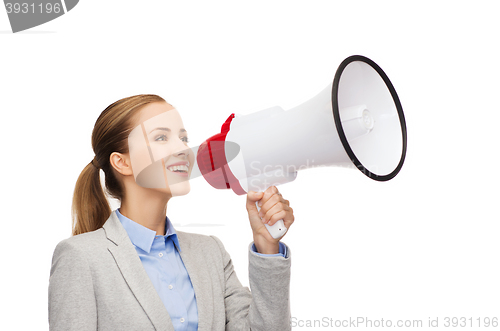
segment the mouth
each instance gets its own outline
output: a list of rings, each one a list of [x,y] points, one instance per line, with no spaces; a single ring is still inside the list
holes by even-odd
[[[175,174],[183,177],[187,177],[188,176],[189,166],[189,162],[185,163],[181,163],[173,165],[168,166],[165,168],[171,172],[175,173]]]

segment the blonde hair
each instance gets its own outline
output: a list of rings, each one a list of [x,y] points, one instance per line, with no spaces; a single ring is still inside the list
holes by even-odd
[[[128,97],[119,100],[110,105],[101,113],[96,122],[92,134],[92,147],[96,157],[83,170],[77,180],[74,191],[72,206],[72,234],[75,235],[96,230],[102,227],[111,214],[111,210],[100,181],[100,169],[104,171],[106,189],[109,195],[117,199],[121,200],[123,196],[123,188],[120,181],[116,178],[109,160],[112,152],[128,153],[128,136],[133,128],[133,118],[145,105],[155,102],[166,102],[163,98],[152,94],[145,94]]]

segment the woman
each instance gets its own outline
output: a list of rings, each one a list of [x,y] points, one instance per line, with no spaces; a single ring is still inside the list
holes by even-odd
[[[194,162],[188,162],[193,156],[187,144],[187,135],[177,110],[157,95],[138,95],[119,100],[106,108],[97,120],[92,135],[92,146],[96,156],[84,169],[77,180],[73,200],[73,236],[60,242],[54,250],[49,287],[49,324],[51,330],[255,330],[290,330],[289,288],[290,276],[290,251],[286,245],[271,237],[264,224],[271,225],[282,218],[287,228],[294,222],[293,210],[274,186],[263,192],[248,192],[246,206],[254,240],[249,246],[249,279],[251,291],[240,283],[234,271],[231,259],[218,238],[176,231],[167,216],[167,204],[171,197],[189,193],[189,181],[179,179],[181,167],[175,168],[170,165],[181,163],[191,168]],[[163,151],[169,151],[169,156],[162,159],[167,185],[155,189],[137,183],[129,148],[128,138],[134,128],[163,115],[168,115],[169,126],[147,137],[149,151],[160,145]],[[100,168],[104,172],[106,189],[110,195],[120,200],[120,208],[112,212],[100,183],[99,174]],[[262,204],[260,214],[254,204],[258,201]]]

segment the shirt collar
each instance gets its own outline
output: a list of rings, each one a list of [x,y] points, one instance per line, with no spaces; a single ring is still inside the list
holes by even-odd
[[[116,213],[122,225],[126,231],[132,243],[137,247],[138,247],[149,254],[154,240],[156,236],[156,232],[122,215],[119,211],[119,209],[116,209]],[[180,247],[175,229],[174,228],[168,217],[166,217],[165,228],[166,226],[165,236],[161,236],[166,239],[169,237],[172,239],[178,251],[180,252]]]
[[[165,237],[169,237],[170,236],[174,243],[176,247],[179,252],[181,251],[177,236],[176,231],[168,217],[167,215],[166,218],[166,233]]]

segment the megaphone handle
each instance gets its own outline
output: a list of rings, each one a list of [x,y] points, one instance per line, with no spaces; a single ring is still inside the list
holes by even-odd
[[[284,225],[283,219],[279,219],[274,225],[270,226],[268,224],[264,224],[266,227],[271,236],[275,239],[281,238],[285,233],[286,233],[287,229]],[[259,212],[261,208],[259,206],[257,200],[256,205],[258,212]]]

